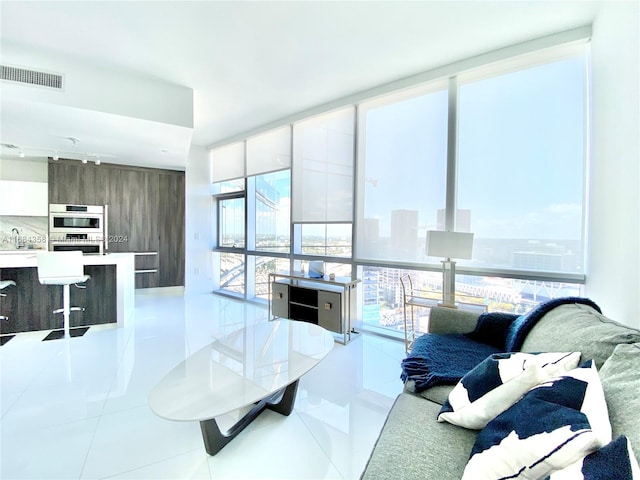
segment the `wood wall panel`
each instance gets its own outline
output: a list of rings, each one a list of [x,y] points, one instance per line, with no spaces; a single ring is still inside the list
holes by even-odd
[[[136,274],[136,288],[142,288],[184,285],[185,220],[185,181],[184,172],[106,164],[98,166],[90,163],[82,164],[76,161],[49,161],[49,189],[50,203],[68,203],[108,205],[109,252],[158,252],[158,273]]]

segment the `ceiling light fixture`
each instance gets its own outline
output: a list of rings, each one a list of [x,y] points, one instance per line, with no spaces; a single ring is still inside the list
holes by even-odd
[[[101,162],[99,158],[98,157],[95,161],[95,165],[97,165],[97,166],[101,164]]]
[[[87,164],[87,160],[88,159],[84,158],[81,160],[83,164]]]
[[[52,158],[53,158],[54,162],[55,161],[59,160],[59,155],[56,153],[55,153]]]
[[[18,155],[21,158],[25,158],[25,153],[22,151],[20,151]]]

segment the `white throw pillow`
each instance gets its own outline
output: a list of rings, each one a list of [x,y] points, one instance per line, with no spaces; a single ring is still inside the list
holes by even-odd
[[[614,441],[592,453],[566,468],[551,474],[546,480],[640,480],[640,468],[629,441],[625,436],[620,436]]]
[[[532,388],[554,376],[575,368],[580,360],[580,352],[540,353],[530,353],[515,352],[491,355],[461,379],[450,393],[438,416],[438,422],[447,422],[467,428],[480,430],[486,426],[488,422],[510,407]]]
[[[493,420],[479,433],[471,453],[471,457],[464,471],[463,480],[508,479],[541,479],[552,473],[567,467],[609,443],[611,433],[604,396],[594,363],[591,359],[583,365],[530,390],[523,398]]]

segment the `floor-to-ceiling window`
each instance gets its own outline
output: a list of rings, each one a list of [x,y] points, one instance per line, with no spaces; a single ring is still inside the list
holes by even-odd
[[[471,231],[475,233],[473,261],[460,262],[479,267],[525,271],[540,271],[561,274],[584,274],[583,268],[586,124],[586,55],[576,55],[539,65],[512,71],[505,65],[505,71],[495,72],[496,67],[460,76],[458,90],[458,126],[457,207],[466,213]]]
[[[440,258],[426,256],[426,233],[430,230],[448,230],[474,233],[473,258],[457,262],[456,293],[491,310],[519,313],[548,298],[580,294],[580,285],[584,280],[584,244],[588,139],[588,48],[584,42],[521,55],[470,68],[319,115],[214,150],[211,164],[228,162],[232,157],[242,164],[241,172],[225,163],[214,185],[214,201],[218,227],[216,251],[221,279],[218,289],[242,294],[246,298],[266,299],[268,273],[278,271],[303,271],[310,260],[325,260],[326,272],[360,277],[360,310],[362,327],[403,330],[400,276],[409,272],[418,288],[437,298],[443,289]],[[220,187],[232,181],[244,182],[241,191]],[[245,269],[241,287],[239,277],[225,272]],[[427,317],[420,319],[417,329],[425,328]]]

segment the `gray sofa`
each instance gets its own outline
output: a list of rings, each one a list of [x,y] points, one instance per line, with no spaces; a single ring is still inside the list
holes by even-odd
[[[542,317],[526,336],[521,351],[526,352],[544,352],[581,351],[583,360],[594,359],[599,372],[605,395],[614,437],[623,434],[628,437],[637,457],[640,452],[640,371],[640,331],[625,326],[608,318],[586,305],[569,304],[557,307]],[[411,381],[406,383],[404,392],[395,401],[362,475],[363,480],[383,479],[460,480],[478,432],[435,420],[452,386],[437,385],[419,394],[412,393]],[[432,308],[428,334],[469,333],[475,329],[478,315],[462,311],[443,308]]]

